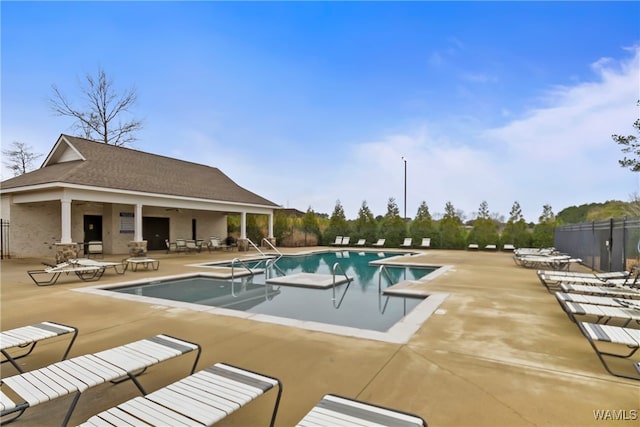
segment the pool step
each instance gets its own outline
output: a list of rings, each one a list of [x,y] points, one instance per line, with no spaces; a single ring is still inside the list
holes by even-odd
[[[334,276],[330,274],[300,273],[279,277],[271,278],[266,281],[267,284],[274,284],[286,286],[294,286],[310,288],[324,289],[331,288],[333,285]],[[342,284],[347,283],[348,279],[344,276],[336,276],[336,284]],[[349,276],[349,280],[353,280],[353,278]]]

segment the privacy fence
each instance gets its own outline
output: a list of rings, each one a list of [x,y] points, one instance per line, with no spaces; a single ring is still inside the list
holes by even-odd
[[[623,219],[592,222],[556,227],[554,234],[554,247],[560,251],[582,259],[585,265],[597,271],[614,271],[629,270],[632,266],[640,264],[640,218],[623,218]]]

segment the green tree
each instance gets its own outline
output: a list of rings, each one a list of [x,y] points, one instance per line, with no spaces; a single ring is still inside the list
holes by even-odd
[[[531,245],[531,236],[527,229],[527,225],[522,212],[520,204],[516,201],[515,201],[511,209],[509,218],[506,225],[501,239],[503,244],[505,243],[512,244],[517,248],[528,247]]]
[[[441,247],[449,249],[464,249],[464,234],[462,228],[462,220],[452,204],[449,200],[445,206],[445,212],[440,224]]]
[[[476,243],[482,248],[489,244],[498,244],[498,233],[496,224],[491,217],[487,202],[483,201],[479,208],[476,219],[474,222],[473,227],[467,238],[467,243]]]
[[[399,210],[394,198],[389,198],[387,206],[387,212],[380,222],[380,228],[379,237],[385,239],[385,245],[398,247],[401,244],[405,236],[405,230],[406,228],[404,219],[400,215]]]
[[[543,207],[543,212],[539,219],[538,223],[534,227],[532,238],[532,242],[533,246],[542,248],[547,247],[552,247],[554,243],[554,228],[556,227],[557,223],[555,216],[550,205],[546,204]]]
[[[312,234],[320,237],[320,232],[319,227],[318,220],[315,213],[310,206],[307,211],[302,218],[302,223],[301,228],[304,233],[305,237],[305,246],[307,246],[307,235]]]
[[[282,245],[284,241],[287,237],[292,235],[292,228],[291,226],[292,218],[288,217],[283,210],[276,210],[274,217],[274,227],[273,232],[276,239],[276,245]]]
[[[628,167],[632,172],[640,172],[640,143],[637,136],[633,135],[621,136],[623,135],[613,134],[612,138],[615,142],[623,147],[621,149],[623,153],[630,153],[631,157],[624,156],[623,160],[619,160],[619,164],[623,167]],[[636,132],[640,134],[640,117],[634,121],[633,127],[635,128]],[[638,100],[636,105],[640,107],[640,100]]]
[[[335,241],[336,236],[347,236],[350,234],[350,230],[348,222],[347,222],[343,207],[341,204],[340,200],[337,200],[332,214],[329,220],[329,225],[323,234],[324,242],[331,242]]]
[[[437,243],[439,240],[437,230],[427,205],[425,201],[422,201],[418,208],[416,215],[410,226],[410,235],[412,238],[414,244],[420,244],[423,238],[431,238],[432,247],[437,247]]]
[[[247,238],[249,239],[257,245],[261,243],[263,238],[265,237],[263,233],[262,227],[260,227],[258,220],[258,215],[252,214],[247,214],[246,219],[246,230]]]
[[[376,241],[377,237],[377,223],[366,201],[363,201],[358,213],[358,217],[354,223],[355,234],[354,238],[359,239],[366,239],[367,242],[372,243]]]

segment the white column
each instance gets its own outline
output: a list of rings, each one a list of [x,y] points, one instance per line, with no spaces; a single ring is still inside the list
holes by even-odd
[[[243,211],[241,213],[241,224],[240,235],[240,239],[246,239],[246,213],[247,212]]]
[[[71,200],[64,197],[61,201],[61,239],[60,243],[69,244],[67,243],[72,243],[71,234]]]
[[[134,241],[135,241],[139,242],[143,240],[142,233],[142,204],[136,204],[135,208],[134,221],[135,219],[134,232]]]
[[[270,239],[274,237],[273,231],[274,225],[274,215],[272,211],[269,215],[268,220],[268,238],[270,238]]]

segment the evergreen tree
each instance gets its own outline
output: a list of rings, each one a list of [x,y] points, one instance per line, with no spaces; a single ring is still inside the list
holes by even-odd
[[[509,218],[502,236],[502,244],[506,243],[513,244],[516,248],[527,247],[531,246],[531,236],[527,229],[527,225],[523,216],[519,202],[515,201],[511,209]]]
[[[423,200],[418,208],[415,218],[410,225],[410,236],[412,237],[414,244],[420,244],[423,238],[431,238],[432,247],[437,247],[437,243],[439,240],[437,230],[427,205]]]
[[[405,235],[405,222],[400,215],[399,210],[394,198],[389,198],[387,206],[387,211],[380,223],[380,228],[379,237],[386,239],[385,245],[387,246],[396,247],[400,245],[404,239]]]
[[[377,224],[372,212],[368,206],[366,201],[363,201],[358,213],[358,217],[355,222],[355,239],[366,239],[367,242],[372,243],[377,240]]]
[[[336,236],[348,236],[350,233],[349,225],[346,219],[346,217],[342,206],[340,200],[337,200],[332,214],[329,221],[329,226],[325,231],[323,237],[325,242],[331,242],[335,241]]]
[[[441,246],[442,248],[455,249],[464,249],[464,234],[462,228],[462,221],[455,209],[452,203],[448,201],[445,206],[445,212],[440,224]]]
[[[489,244],[498,244],[498,235],[496,223],[491,218],[487,202],[483,201],[480,206],[477,216],[472,229],[467,238],[467,243],[476,243],[482,248]]]
[[[554,229],[557,225],[557,221],[550,205],[546,204],[543,207],[543,213],[539,218],[539,222],[534,227],[532,238],[532,242],[533,246],[542,248],[547,247],[553,247],[554,241]]]
[[[630,158],[625,157],[619,161],[620,166],[627,167],[634,172],[640,172],[640,143],[636,135],[628,135],[626,136],[615,134],[611,137],[616,143],[622,146],[622,152],[631,154]],[[633,127],[640,135],[640,117],[634,121]],[[640,107],[640,101],[639,99],[636,105]]]

